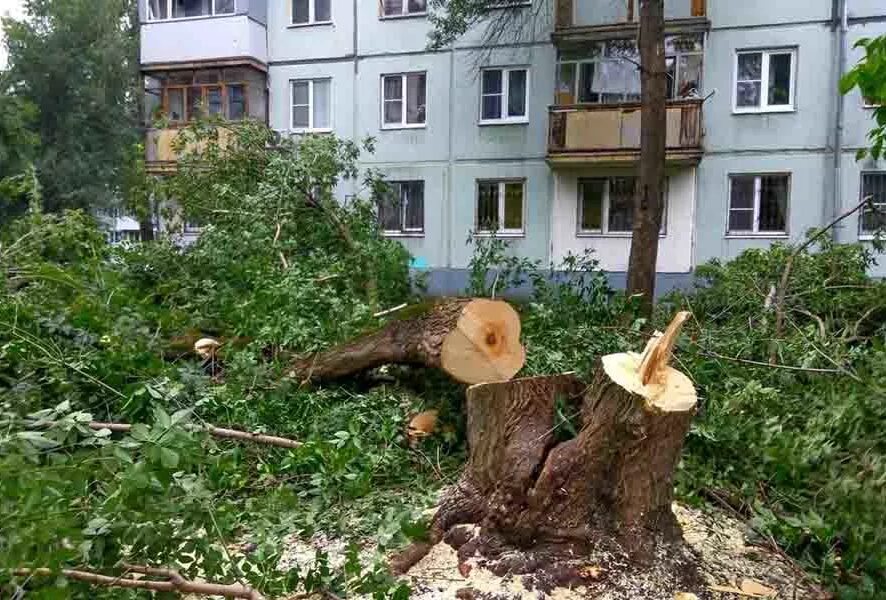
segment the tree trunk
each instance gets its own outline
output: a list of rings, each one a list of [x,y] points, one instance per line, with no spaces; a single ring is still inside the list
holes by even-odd
[[[418,306],[397,313],[397,318],[378,330],[326,351],[295,360],[289,375],[304,381],[319,381],[340,378],[383,365],[394,363],[422,365],[441,369],[462,383],[508,380],[515,375],[525,362],[525,352],[520,343],[520,320],[515,310],[505,302],[480,299],[447,299]]]
[[[570,555],[581,554],[591,547],[611,546],[621,548],[637,565],[651,561],[663,544],[672,545],[681,541],[680,529],[671,510],[674,472],[696,407],[695,389],[687,376],[668,366],[673,344],[688,313],[680,313],[664,335],[653,337],[643,355],[629,352],[605,356],[599,360],[589,386],[572,374],[538,377],[475,385],[468,389],[466,409],[470,458],[459,483],[449,490],[432,522],[430,539],[394,558],[392,569],[404,572],[434,544],[452,534],[458,524],[479,524],[479,532],[458,554],[502,557],[503,548],[527,549],[544,548],[548,552],[567,541]],[[581,428],[572,440],[556,442],[555,403],[559,397],[580,416]]]
[[[641,144],[639,188],[636,192],[627,288],[630,295],[641,295],[641,312],[647,315],[651,314],[654,296],[659,237],[661,227],[663,187],[665,171],[667,125],[666,114],[667,76],[664,49],[664,0],[641,0],[639,45],[641,64]]]

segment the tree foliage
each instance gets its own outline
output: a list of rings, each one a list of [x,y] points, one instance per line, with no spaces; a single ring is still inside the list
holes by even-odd
[[[137,117],[134,106],[134,92],[138,79],[136,24],[132,22],[131,2],[127,0],[26,0],[25,5],[26,18],[20,21],[7,18],[3,20],[9,63],[5,87],[12,97],[2,101],[7,105],[24,107],[30,139],[40,139],[33,159],[43,191],[46,210],[109,205],[120,196],[122,172],[131,147],[137,140]]]
[[[841,93],[845,94],[854,89],[858,89],[866,104],[874,106],[875,126],[868,136],[869,148],[861,149],[858,154],[859,160],[868,155],[877,160],[883,155],[884,145],[886,141],[886,35],[875,38],[863,38],[856,43],[855,48],[864,48],[865,56],[858,64],[843,77],[840,86]]]

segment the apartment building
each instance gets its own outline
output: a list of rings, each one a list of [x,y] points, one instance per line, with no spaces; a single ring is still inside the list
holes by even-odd
[[[156,111],[172,125],[148,133],[148,160],[154,173],[174,170],[175,158],[170,145],[178,126],[204,111],[232,118],[257,117],[285,135],[331,132],[354,140],[373,135],[378,147],[363,163],[382,171],[397,191],[378,211],[384,231],[411,249],[417,268],[430,270],[432,291],[451,292],[463,288],[471,250],[467,238],[494,234],[509,238],[516,253],[548,263],[571,253],[592,248],[616,285],[625,279],[640,142],[637,0],[546,0],[552,5],[517,35],[489,36],[481,25],[444,51],[427,51],[428,18],[426,0],[142,0],[142,64]],[[693,267],[714,257],[730,258],[747,249],[800,238],[870,194],[886,207],[886,165],[854,160],[872,124],[872,111],[858,95],[839,96],[837,80],[861,55],[853,46],[858,39],[886,33],[886,5],[877,0],[666,0],[666,50],[669,73],[667,180],[658,267],[660,290],[690,282]],[[835,234],[840,242],[864,239],[877,223],[874,215],[862,214],[845,221]],[[341,200],[363,191],[343,184]],[[533,11],[530,1],[519,10]]]

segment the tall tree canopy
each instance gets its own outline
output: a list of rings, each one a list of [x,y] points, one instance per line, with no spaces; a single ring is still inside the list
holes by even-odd
[[[859,150],[858,158],[862,159],[869,154],[875,159],[879,159],[883,155],[886,142],[886,35],[875,38],[865,38],[858,41],[855,46],[865,50],[865,56],[854,68],[847,73],[841,82],[841,91],[845,94],[857,87],[868,105],[875,106],[875,116],[876,124],[869,135],[870,148]]]
[[[22,153],[14,137],[8,148],[2,138],[10,124],[4,121],[13,110],[28,117],[22,125],[33,135],[19,140],[40,138],[33,161],[43,192],[44,207],[49,210],[103,206],[120,197],[122,171],[137,136],[136,86],[138,79],[136,22],[134,22],[133,0],[26,0],[24,20],[4,19],[3,24],[9,56],[9,67],[4,76],[13,98],[0,98],[0,152]],[[13,123],[21,122],[21,117],[13,117]]]

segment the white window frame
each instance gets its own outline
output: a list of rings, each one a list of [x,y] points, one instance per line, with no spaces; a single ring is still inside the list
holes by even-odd
[[[481,69],[480,82],[479,125],[520,124],[527,124],[529,119],[530,77],[530,71],[528,66],[522,65],[521,66],[491,67]],[[488,71],[500,71],[502,75],[502,101],[500,114],[499,118],[483,118],[483,101],[485,96],[490,96],[498,94],[485,94],[483,88],[484,74]],[[507,112],[510,92],[510,72],[525,71],[526,79],[523,116],[508,116]]]
[[[783,113],[796,112],[797,48],[782,48],[753,49],[737,50],[733,61],[732,95],[733,113],[738,114]],[[755,107],[738,107],[738,86],[739,58],[744,55],[761,54],[761,82],[760,105]],[[789,89],[789,103],[785,105],[769,105],[769,80],[771,55],[791,55],[791,65]]]
[[[309,19],[305,22],[295,22],[294,20],[295,16],[293,8],[293,0],[286,0],[289,4],[289,11],[290,15],[289,23],[289,27],[304,27],[316,25],[325,25],[333,23],[332,9],[334,4],[332,0],[328,0],[330,1],[329,19],[320,21],[316,20],[316,4],[317,0],[309,0]]]
[[[504,178],[502,179],[480,179],[476,180],[474,201],[475,215],[474,219],[475,227],[475,237],[524,237],[526,229],[527,197],[526,178]],[[479,220],[479,196],[481,184],[498,184],[498,229],[494,231],[487,229],[482,229]],[[506,184],[520,183],[522,187],[521,210],[521,228],[517,229],[513,228],[509,229],[504,227],[505,211],[505,196]]]
[[[425,16],[428,14],[427,8],[428,0],[425,0],[425,9],[422,11],[409,11],[408,8],[409,0],[403,0],[401,12],[398,14],[386,14],[383,0],[379,0],[379,19],[394,19]]]
[[[290,93],[289,97],[290,131],[297,133],[328,133],[333,131],[333,99],[334,95],[332,77],[320,77],[318,78],[290,79],[289,88]],[[318,81],[328,81],[330,89],[329,94],[329,126],[320,128],[314,127],[314,84]],[[294,100],[294,87],[296,83],[308,83],[308,101],[309,125],[307,128],[303,127],[297,127],[294,122],[293,116]]]
[[[400,194],[400,228],[395,230],[383,229],[382,232],[385,237],[420,237],[424,236],[425,229],[424,225],[425,221],[425,214],[422,214],[422,226],[419,228],[411,228],[405,227],[406,219],[406,212],[408,203],[403,202],[402,184],[408,184],[421,183],[422,193],[422,208],[424,211],[426,186],[424,180],[395,180],[385,182]]]
[[[211,17],[229,17],[237,14],[237,0],[234,0],[234,4],[232,12],[216,14],[216,2],[219,0],[211,0],[210,4],[211,8],[211,14],[188,17],[172,17],[174,0],[159,0],[165,2],[167,7],[167,18],[159,18],[151,19],[149,10],[146,2],[146,20],[150,23],[172,21],[178,21],[192,19],[197,19]]]
[[[609,231],[610,193],[612,176],[592,176],[590,177],[580,177],[576,182],[576,237],[629,237],[633,236],[633,231]],[[581,181],[590,179],[604,179],[606,183],[601,211],[601,229],[594,230],[582,228],[583,201],[579,193],[581,188]],[[667,234],[667,219],[669,204],[670,178],[666,177],[664,181],[662,216],[659,238],[664,238]],[[639,176],[636,176],[637,184],[639,186]]]
[[[381,129],[385,130],[408,129],[417,129],[426,128],[428,119],[428,77],[426,71],[413,71],[409,72],[382,74],[380,78],[380,117]],[[418,75],[422,73],[425,77],[425,115],[424,122],[420,123],[407,123],[408,100],[407,95],[408,91],[407,82],[408,75]],[[385,123],[385,95],[384,83],[387,78],[392,78],[394,77],[400,77],[402,94],[401,103],[401,117],[399,122],[393,123]]]
[[[865,170],[860,173],[859,184],[859,203],[865,199],[864,192],[864,178],[867,176],[876,176],[886,178],[886,171],[869,170]],[[875,231],[866,230],[862,227],[864,223],[863,219],[866,208],[863,208],[859,214],[858,225],[858,234],[860,240],[873,240],[876,235]],[[874,201],[873,204],[882,212],[886,212],[886,202],[878,202]]]
[[[751,173],[729,173],[728,178],[728,191],[726,221],[726,238],[739,238],[756,237],[765,238],[783,238],[789,236],[789,231],[792,184],[792,175],[788,172],[753,172]],[[760,231],[759,227],[760,215],[760,207],[762,192],[762,177],[776,177],[778,176],[787,177],[787,183],[785,205],[785,225],[783,231]],[[754,176],[753,230],[731,230],[729,226],[732,210],[732,187],[735,178],[749,178]],[[748,211],[752,209],[734,209],[742,211]]]

